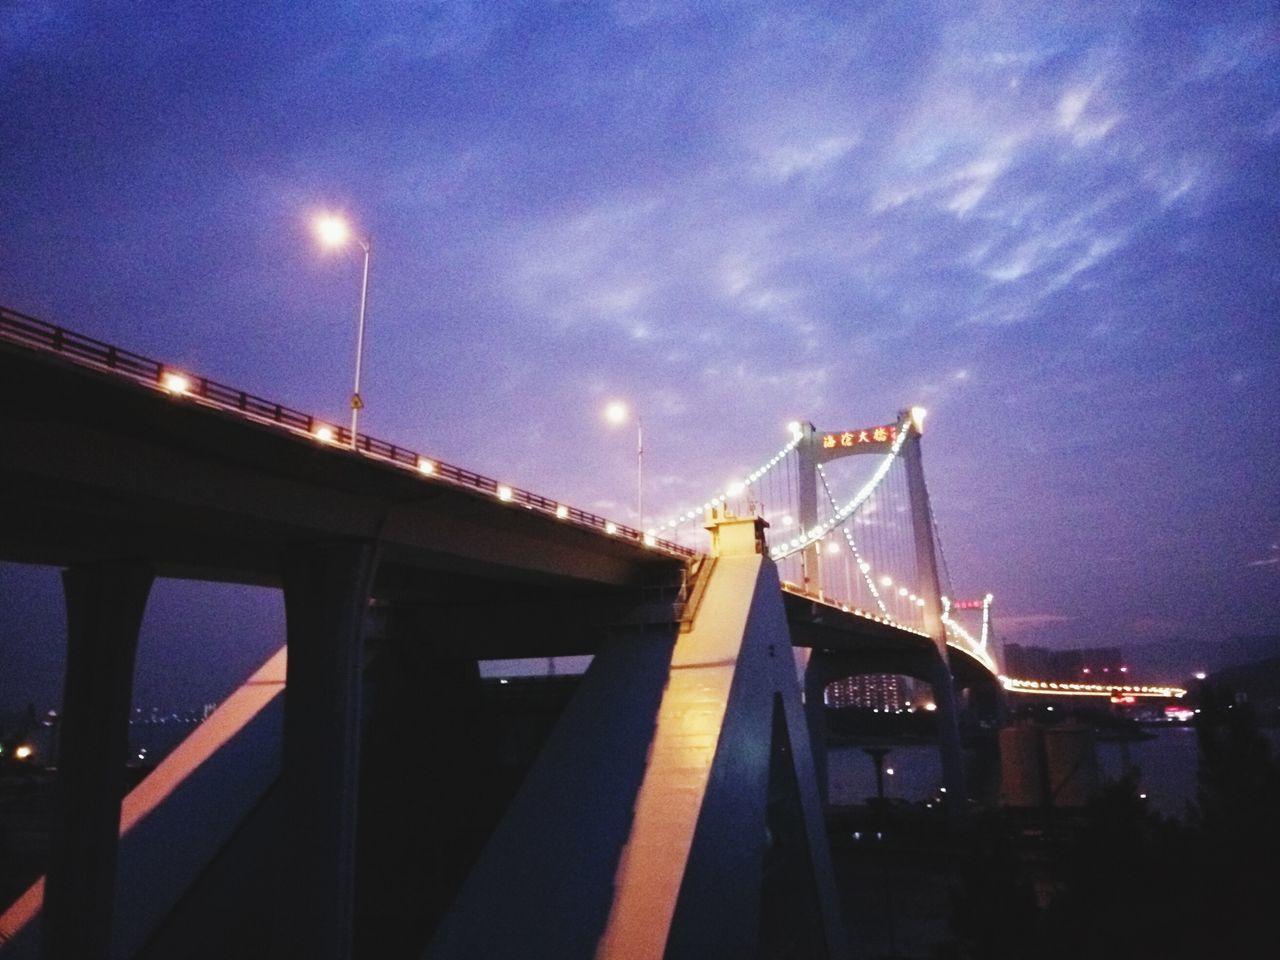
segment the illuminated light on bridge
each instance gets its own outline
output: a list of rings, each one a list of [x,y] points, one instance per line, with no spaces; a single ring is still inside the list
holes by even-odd
[[[436,464],[431,460],[424,457],[418,457],[418,471],[425,476],[430,476],[436,473]]]
[[[162,381],[163,385],[170,393],[180,395],[188,393],[191,389],[192,383],[189,377],[177,372],[169,371],[164,374]]]
[[[1004,688],[1009,692],[1041,695],[1111,697],[1182,698],[1188,693],[1185,689],[1170,685],[1113,685],[1029,680],[1013,678],[1001,675],[999,679]]]
[[[335,442],[335,431],[331,426],[325,425],[320,425],[315,429],[314,434],[315,438],[321,442],[326,444]]]
[[[496,495],[499,500],[506,502],[513,500],[514,496],[513,490],[509,485],[501,484],[497,486]]]
[[[556,508],[555,513],[556,517],[560,519],[566,519],[569,515],[569,507],[563,504],[559,504]]]
[[[610,535],[616,535],[618,531],[617,523],[610,521],[606,523],[605,532]]]

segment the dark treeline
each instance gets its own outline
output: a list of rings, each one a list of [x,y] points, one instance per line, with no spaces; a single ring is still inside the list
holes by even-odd
[[[959,960],[1070,960],[1120,958],[1192,958],[1275,955],[1280,946],[1275,914],[1280,887],[1280,766],[1252,711],[1223,690],[1205,689],[1196,723],[1199,757],[1197,796],[1182,820],[1164,818],[1148,809],[1139,796],[1135,776],[1110,785],[1091,807],[1068,822],[1044,824],[1036,842],[1028,844],[1026,824],[1014,828],[1006,818],[982,822],[970,839],[975,846],[953,891],[952,940],[938,948],[937,956]]]

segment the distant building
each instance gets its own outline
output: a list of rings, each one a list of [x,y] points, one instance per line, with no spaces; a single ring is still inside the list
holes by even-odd
[[[832,708],[860,708],[893,712],[910,708],[913,700],[914,684],[910,678],[894,674],[864,674],[844,678],[833,682],[826,687],[824,694],[825,705]]]

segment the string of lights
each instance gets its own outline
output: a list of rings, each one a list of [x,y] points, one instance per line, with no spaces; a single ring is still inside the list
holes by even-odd
[[[771,556],[774,560],[783,559],[805,548],[822,538],[861,506],[875,491],[877,487],[887,474],[898,456],[904,443],[910,434],[910,430],[902,429],[897,431],[892,447],[883,459],[872,476],[851,500],[835,511],[834,516],[818,524],[810,530],[771,550]]]
[[[888,610],[874,582],[871,565],[864,560],[856,544],[849,527],[845,526],[842,530],[846,541],[860,573],[867,586],[872,597],[881,611],[887,615]],[[836,501],[828,483],[823,465],[818,465],[818,473],[825,493],[832,509],[836,509]]]
[[[677,516],[669,519],[655,527],[650,528],[646,532],[655,536],[686,522],[703,517],[707,511],[726,502],[729,498],[739,496],[765,476],[793,450],[803,437],[798,424],[792,424],[792,440],[767,461],[753,471],[744,480],[732,482],[725,492],[712,497],[699,507],[691,508]]]

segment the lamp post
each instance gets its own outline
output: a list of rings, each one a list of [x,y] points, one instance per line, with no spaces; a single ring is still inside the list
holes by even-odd
[[[636,485],[637,519],[637,526],[643,533],[643,425],[640,417],[637,413],[635,417],[636,427],[637,478]],[[605,417],[611,424],[618,425],[624,424],[631,418],[631,412],[626,404],[620,401],[615,401],[608,404],[605,410]]]
[[[353,450],[357,448],[359,410],[363,408],[360,388],[364,333],[365,325],[371,238],[363,239],[355,237],[364,254],[360,304],[358,320],[353,393],[351,399],[351,446]],[[327,214],[315,218],[315,230],[322,244],[330,248],[342,247],[353,237],[347,221],[339,216]]]

